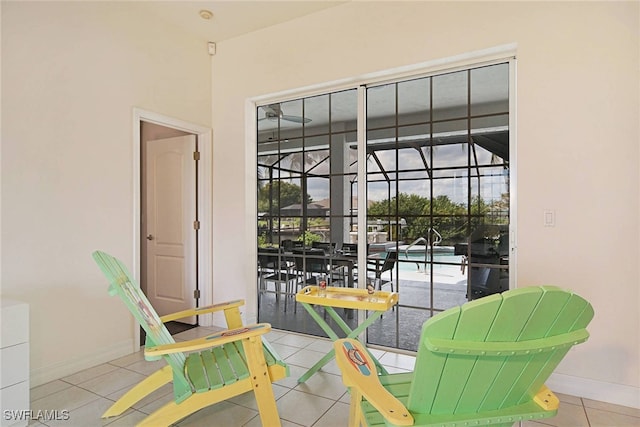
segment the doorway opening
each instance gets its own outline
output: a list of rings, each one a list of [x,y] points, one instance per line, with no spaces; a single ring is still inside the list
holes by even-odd
[[[197,136],[180,130],[143,121],[141,125],[141,242],[141,287],[158,313],[164,315],[198,307],[197,252],[198,227],[197,209],[197,155],[198,151]],[[172,334],[187,330],[198,325],[197,315],[169,323],[165,325]]]
[[[161,316],[210,304],[212,299],[210,254],[211,250],[210,225],[211,199],[210,192],[211,162],[211,129],[135,108],[134,113],[134,179],[135,190],[134,205],[135,225],[134,236],[136,259],[134,270],[143,290]],[[172,334],[200,325],[211,325],[210,316],[193,316],[165,324]],[[144,341],[142,335],[139,341],[141,346]],[[135,333],[143,334],[137,327]]]

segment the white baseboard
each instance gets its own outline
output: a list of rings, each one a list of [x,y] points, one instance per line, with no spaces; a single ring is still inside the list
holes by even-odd
[[[257,320],[258,316],[256,312],[251,311],[247,310],[245,314],[244,312],[245,322],[246,324],[250,324],[257,323]]]
[[[217,313],[207,314],[199,316],[199,326],[209,327],[213,327],[226,328],[227,326],[226,320],[223,313],[219,312]],[[257,323],[257,313],[247,313],[243,310],[240,311],[241,319],[244,325],[247,325]]]
[[[636,387],[593,380],[564,374],[554,373],[545,384],[553,391],[560,393],[609,403],[624,406],[640,409],[640,388]]]
[[[30,370],[30,387],[35,387],[76,373],[81,371],[110,361],[127,355],[132,353],[134,348],[133,340],[129,339],[107,348],[103,348],[99,350],[84,356],[70,359],[59,363]]]

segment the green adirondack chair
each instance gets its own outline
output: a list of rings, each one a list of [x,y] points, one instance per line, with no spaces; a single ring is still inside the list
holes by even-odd
[[[347,339],[335,341],[336,360],[341,370],[343,381],[351,392],[350,426],[362,425],[445,426],[494,425],[510,426],[519,421],[553,417],[557,412],[559,401],[544,383],[571,347],[586,340],[589,335],[585,328],[593,317],[593,309],[587,301],[571,292],[555,287],[544,286],[517,289],[479,299],[442,312],[424,323],[413,373],[378,375],[373,361],[358,341]]]
[[[121,261],[104,252],[95,251],[93,258],[110,282],[109,293],[120,297],[146,332],[145,355],[146,360],[164,359],[168,364],[135,386],[119,399],[103,414],[103,418],[119,415],[138,401],[165,384],[173,382],[174,398],[142,421],[138,426],[168,426],[203,408],[249,391],[254,392],[263,425],[280,426],[280,421],[271,383],[289,375],[288,367],[261,336],[271,330],[269,324],[242,325],[238,307],[245,303],[241,300],[195,309],[159,317],[136,282]],[[190,341],[176,343],[163,323],[168,321],[223,310],[228,325],[231,329]]]

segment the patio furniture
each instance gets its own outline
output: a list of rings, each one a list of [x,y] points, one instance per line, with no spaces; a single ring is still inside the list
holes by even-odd
[[[295,273],[293,267],[295,266],[285,258],[284,253],[280,248],[258,248],[258,258],[260,290],[265,291],[269,282],[274,283],[274,288],[276,300],[279,301],[282,290],[281,284],[285,284],[285,294],[289,294],[293,293],[291,289],[293,285],[299,278]]]
[[[323,242],[315,241],[313,242],[312,243],[312,248],[317,249],[321,249],[327,254],[329,254],[336,251],[336,243],[334,242]]]
[[[508,225],[485,224],[475,228],[467,243],[459,243],[454,246],[454,254],[466,256],[462,261],[469,266],[469,284],[468,295],[469,299],[478,299],[496,293],[503,292],[509,288],[509,258]]]
[[[356,255],[357,255],[358,249],[358,248],[357,244],[353,243],[343,243],[340,248],[340,250],[343,254]]]
[[[288,375],[288,367],[282,362],[277,354],[260,336],[271,330],[269,324],[242,325],[238,308],[245,303],[241,300],[192,310],[187,310],[160,318],[122,262],[104,252],[96,251],[92,256],[109,281],[109,293],[120,297],[130,311],[146,332],[145,357],[148,361],[163,359],[168,364],[135,386],[119,399],[103,414],[103,418],[119,415],[143,398],[167,383],[173,382],[173,400],[158,409],[140,422],[139,426],[168,426],[205,407],[253,390],[263,425],[281,425],[271,383]],[[232,329],[189,341],[176,343],[163,323],[180,318],[203,314],[223,309],[228,326]]]
[[[337,256],[326,254],[324,250],[320,248],[309,248],[307,249],[294,249],[292,252],[298,283],[296,285],[296,293],[298,286],[304,287],[309,284],[317,284],[318,275],[327,275],[331,284],[340,281],[344,283],[345,277],[344,264],[340,265],[332,262]]]
[[[543,384],[572,346],[588,339],[586,328],[593,316],[593,309],[587,301],[571,292],[555,287],[544,286],[520,288],[469,302],[442,312],[424,323],[413,372],[379,375],[374,361],[360,342],[348,338],[334,342],[337,363],[342,373],[343,382],[350,390],[351,400],[349,425],[391,425],[418,426],[511,425],[516,422],[551,417],[557,413],[559,399]]]
[[[378,254],[369,255],[367,259],[367,272],[373,273],[376,279],[382,279],[379,281],[380,291],[383,285],[390,284],[392,293],[394,291],[393,276],[393,270],[398,259],[398,254],[396,250],[387,251],[385,256],[383,257]],[[383,280],[381,276],[385,271],[390,271],[391,278],[387,281]]]
[[[380,291],[373,294],[364,289],[327,287],[325,296],[318,295],[318,286],[308,286],[296,293],[296,301],[301,303],[315,321],[332,340],[339,340],[338,336],[324,318],[315,311],[314,306],[323,307],[325,311],[348,338],[357,338],[360,334],[386,311],[398,303],[398,293]],[[352,330],[347,324],[336,312],[334,308],[367,310],[368,316],[359,326]],[[298,383],[303,383],[335,357],[335,350],[332,349],[312,367],[298,379]],[[383,366],[373,359],[378,368],[385,373],[387,373]]]

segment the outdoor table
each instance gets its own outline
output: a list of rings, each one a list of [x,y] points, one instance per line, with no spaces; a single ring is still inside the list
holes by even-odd
[[[398,294],[395,292],[377,291],[371,296],[366,289],[334,287],[327,287],[325,296],[318,296],[318,286],[311,285],[303,288],[296,295],[296,301],[301,303],[302,305],[316,322],[333,341],[340,338],[324,319],[314,310],[313,306],[322,306],[329,315],[349,338],[357,339],[360,334],[386,311],[393,307],[398,301]],[[370,313],[363,323],[352,330],[333,308],[340,308],[366,310]],[[303,383],[335,357],[335,352],[332,348],[326,355],[298,379],[298,383]],[[371,356],[378,368],[378,372],[388,373],[372,354]]]

